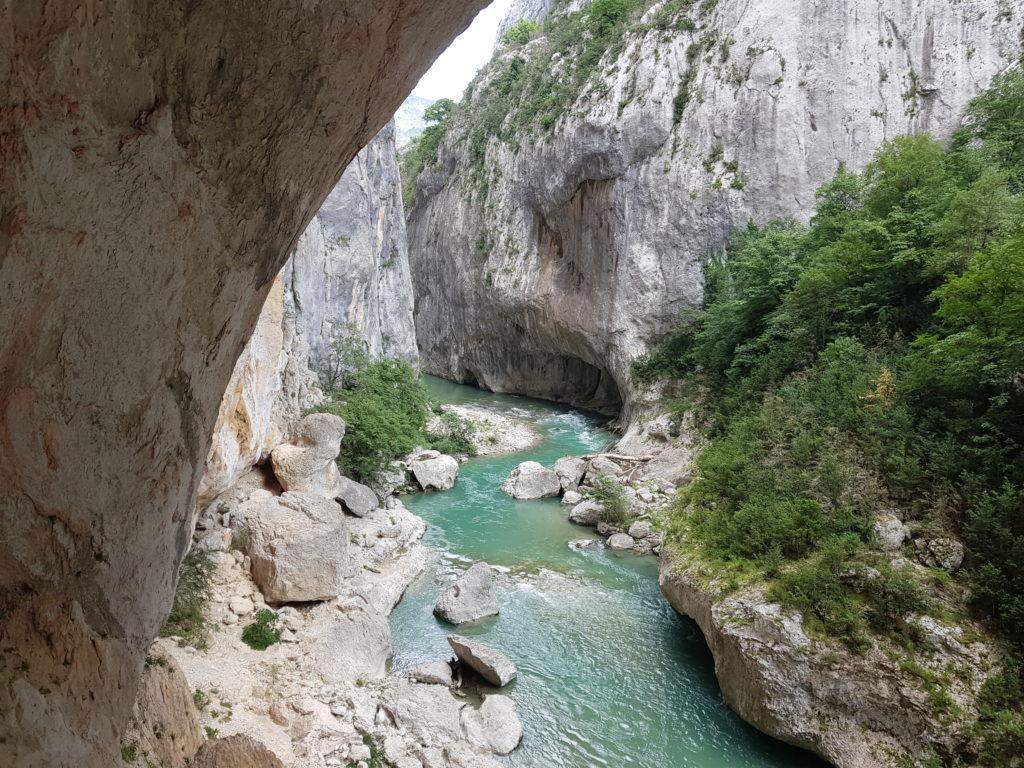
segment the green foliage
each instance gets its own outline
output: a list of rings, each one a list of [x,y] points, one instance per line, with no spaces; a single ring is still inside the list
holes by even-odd
[[[872,515],[880,509],[899,505],[927,529],[962,535],[969,550],[964,573],[977,607],[999,623],[1011,643],[1024,639],[1024,248],[1024,201],[1020,181],[1024,163],[1024,75],[1007,73],[969,107],[967,126],[948,151],[928,136],[903,137],[886,144],[860,175],[842,170],[818,192],[816,213],[807,227],[786,221],[748,227],[733,236],[726,260],[707,264],[705,308],[690,315],[633,367],[638,381],[677,376],[714,395],[711,441],[698,460],[698,478],[680,498],[674,530],[708,556],[772,581],[773,597],[801,608],[810,624],[862,648],[873,631],[914,639],[905,614],[929,609],[924,583],[917,585],[875,561],[869,545]],[[1020,735],[1018,715],[992,715],[1008,744]],[[943,688],[928,689],[936,707],[951,705]],[[713,166],[724,157],[715,147],[707,161]]]
[[[540,25],[528,19],[522,19],[506,31],[502,36],[502,42],[507,45],[521,45],[527,43],[540,29]]]
[[[333,333],[326,357],[318,362],[315,367],[321,388],[325,391],[330,392],[345,388],[355,375],[366,368],[370,361],[367,345],[358,327],[349,322]]]
[[[455,413],[447,410],[441,410],[438,414],[440,428],[435,432],[427,431],[426,436],[427,442],[433,449],[449,455],[457,455],[475,456],[477,452],[473,439],[473,425]]]
[[[164,637],[178,637],[181,643],[201,650],[206,648],[208,643],[209,626],[205,617],[205,611],[211,595],[210,581],[214,568],[214,564],[207,553],[194,549],[184,559],[179,570],[179,577],[172,609],[160,633]]]
[[[246,626],[242,632],[241,639],[252,649],[262,651],[280,642],[282,632],[278,625],[278,615],[273,611],[264,608],[256,613],[254,622]]]
[[[1019,657],[1008,661],[998,673],[986,680],[979,698],[979,716],[974,730],[980,744],[979,764],[993,768],[1021,768],[1024,764],[1024,661]]]
[[[424,110],[424,120],[429,124],[418,137],[413,140],[400,159],[400,167],[403,191],[403,200],[407,209],[414,204],[416,181],[422,171],[436,161],[439,148],[448,131],[449,123],[457,104],[449,99],[439,99]]]
[[[635,3],[630,0],[593,0],[587,12],[591,23],[595,31],[599,34],[603,34],[627,17]]]
[[[408,454],[425,440],[424,430],[429,411],[426,391],[413,369],[403,361],[387,359],[371,363],[352,378],[348,389],[332,392],[332,402],[320,409],[339,415],[347,424],[339,461],[346,472],[364,479],[384,468],[393,460]]]
[[[132,763],[138,758],[138,745],[134,742],[126,742],[121,744],[120,752],[122,761],[126,763]]]
[[[599,515],[600,520],[611,525],[621,526],[626,522],[628,514],[628,504],[624,489],[621,483],[613,478],[602,475],[595,480],[594,486],[584,491],[586,496],[602,503],[602,509]]]

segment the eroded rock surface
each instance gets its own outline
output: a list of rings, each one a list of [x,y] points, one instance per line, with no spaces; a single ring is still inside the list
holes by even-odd
[[[169,610],[178,564],[190,541],[193,507],[225,388],[288,251],[357,151],[379,131],[440,49],[465,27],[485,0],[393,0],[382,2],[183,3],[170,0],[127,0],[85,5],[67,0],[35,4],[0,1],[0,89],[5,95],[0,115],[0,476],[0,589],[5,596],[0,638],[0,765],[82,767],[114,765],[146,651]]]
[[[447,639],[458,659],[481,675],[484,679],[495,686],[502,687],[514,680],[517,675],[517,671],[512,661],[504,654],[480,642],[458,635],[449,635]]]
[[[534,461],[526,461],[514,468],[509,477],[501,486],[501,490],[514,498],[530,500],[558,496],[561,490],[561,484],[559,476],[553,471]]]
[[[753,586],[731,594],[666,552],[661,559],[660,583],[662,591],[674,609],[696,620],[714,655],[716,675],[727,702],[743,718],[766,733],[819,754],[840,768],[890,768],[901,759],[916,760],[937,750],[955,750],[960,726],[973,720],[977,693],[995,657],[984,643],[964,641],[962,633],[926,617],[925,634],[933,639],[933,656],[916,655],[914,661],[941,676],[954,669],[947,692],[957,708],[955,719],[934,703],[921,678],[902,665],[898,649],[873,647],[862,654],[853,653],[838,641],[807,635],[799,614],[766,600],[763,590]]]
[[[442,491],[451,489],[455,484],[459,470],[459,463],[454,457],[446,455],[438,455],[425,458],[418,457],[409,463],[409,468],[418,485],[425,491]]]

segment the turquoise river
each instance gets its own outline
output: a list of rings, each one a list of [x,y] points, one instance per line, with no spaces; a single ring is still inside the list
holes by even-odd
[[[549,465],[559,457],[602,449],[613,439],[600,418],[526,398],[496,395],[434,379],[427,379],[432,397],[443,402],[481,405],[531,422],[544,435],[540,445],[519,454],[471,459],[463,465],[455,489],[446,492],[413,495],[406,505],[429,523],[425,541],[433,555],[427,572],[412,585],[392,616],[394,667],[399,670],[451,655],[445,639],[450,631],[476,637],[508,654],[517,665],[520,678],[505,690],[514,698],[526,733],[520,747],[505,760],[508,765],[535,768],[635,767],[640,768],[817,768],[824,765],[811,756],[764,736],[735,716],[724,702],[714,676],[711,656],[695,623],[674,613],[658,591],[656,558],[613,554],[603,547],[574,552],[566,545],[569,540],[595,536],[593,531],[570,524],[559,500],[515,501],[501,492],[499,486],[518,463],[530,459]],[[485,561],[508,572],[499,582],[500,617],[454,629],[433,617],[432,606],[452,574],[474,561]]]

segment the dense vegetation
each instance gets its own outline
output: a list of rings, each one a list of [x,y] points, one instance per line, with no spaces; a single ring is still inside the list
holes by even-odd
[[[802,608],[808,623],[861,649],[874,631],[913,647],[916,631],[904,620],[909,612],[957,610],[956,583],[935,572],[933,585],[894,567],[871,547],[873,514],[899,508],[918,536],[958,536],[968,545],[962,578],[970,588],[970,606],[1021,652],[1024,648],[1024,155],[1024,74],[1010,71],[970,105],[964,125],[948,150],[929,136],[904,137],[887,144],[861,174],[842,171],[819,191],[816,212],[808,226],[782,221],[737,232],[724,261],[708,264],[705,307],[683,323],[634,368],[637,378],[678,377],[686,382],[693,402],[708,405],[711,440],[699,460],[698,478],[680,500],[675,519],[675,538],[738,579],[768,579],[773,597]],[[985,736],[982,759],[988,765],[1017,765],[1024,753],[1021,666],[1013,662],[986,689],[978,730]]]
[[[691,15],[699,17],[714,8],[718,0],[667,0],[641,25],[640,19],[653,4],[653,0],[594,0],[585,10],[568,12],[564,1],[557,4],[540,25],[524,20],[508,30],[502,40],[506,47],[469,87],[465,99],[457,106],[448,101],[440,112],[429,110],[424,116],[431,125],[410,147],[402,158],[403,187],[407,206],[413,203],[416,179],[423,170],[435,164],[441,143],[450,132],[455,143],[467,147],[475,180],[485,182],[484,159],[493,140],[515,145],[552,130],[559,120],[578,104],[606,95],[608,84],[599,76],[602,63],[610,63],[626,44],[627,33],[642,33],[649,30],[695,30]]]
[[[278,615],[273,611],[266,609],[262,609],[255,614],[254,621],[247,625],[244,629],[241,636],[242,641],[252,649],[262,651],[280,642],[282,631],[278,624]]]

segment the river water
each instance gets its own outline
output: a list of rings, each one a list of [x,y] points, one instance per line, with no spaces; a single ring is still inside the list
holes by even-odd
[[[597,417],[545,402],[488,393],[428,377],[430,395],[443,402],[481,405],[531,421],[545,436],[541,445],[520,454],[472,459],[465,463],[453,491],[408,496],[405,504],[429,523],[425,542],[434,554],[427,572],[412,585],[391,617],[396,670],[451,656],[445,637],[453,632],[476,637],[509,655],[518,667],[519,679],[503,691],[513,696],[526,733],[520,748],[506,759],[507,765],[534,768],[588,768],[600,766],[650,768],[818,768],[823,764],[807,754],[770,739],[744,723],[727,708],[715,680],[711,656],[695,623],[676,614],[659,594],[656,558],[612,553],[602,547],[578,552],[566,546],[571,539],[597,537],[592,530],[570,524],[559,500],[517,501],[500,492],[500,484],[518,463],[530,459],[549,465],[561,456],[591,452],[607,446],[613,439]],[[435,619],[431,609],[452,573],[480,560],[509,571],[498,590],[501,616],[455,629]]]

